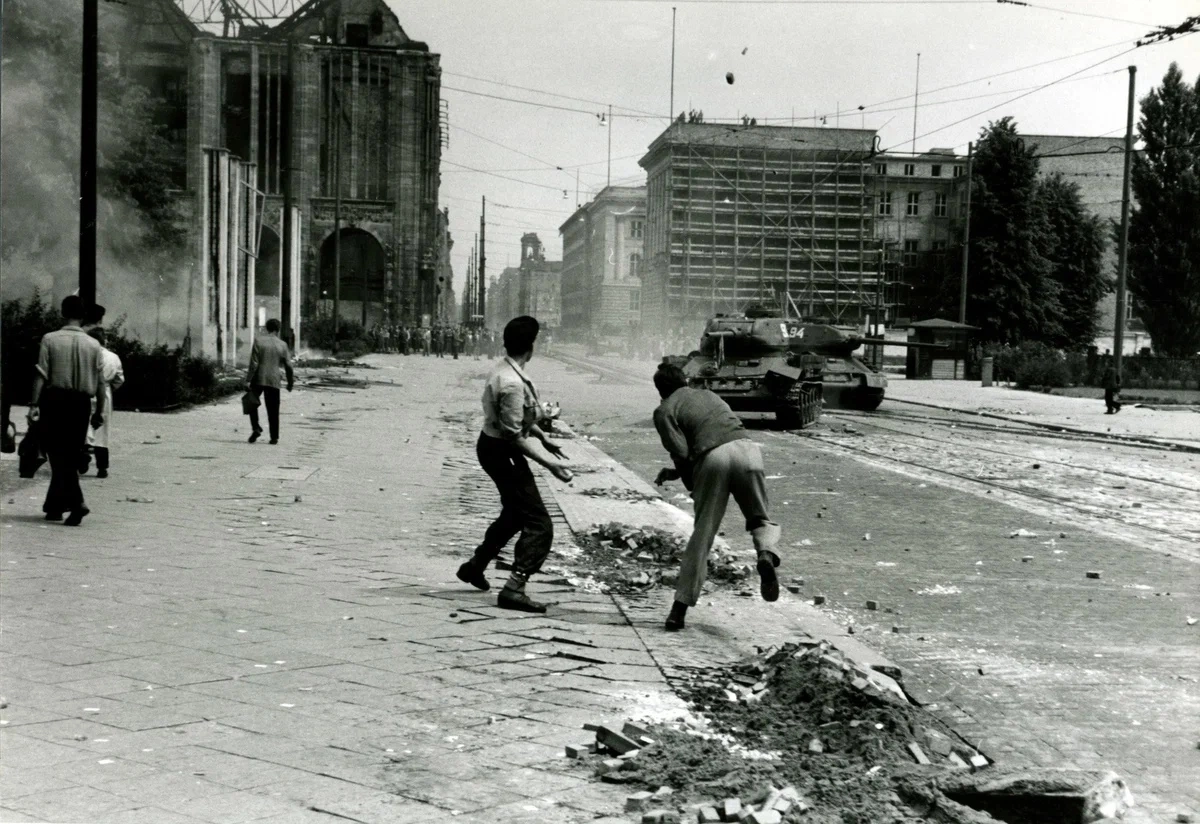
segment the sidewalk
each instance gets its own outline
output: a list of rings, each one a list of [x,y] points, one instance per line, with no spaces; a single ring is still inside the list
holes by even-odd
[[[166,416],[117,414],[110,479],[83,481],[92,513],[79,530],[40,520],[46,477],[5,492],[0,563],[3,602],[0,821],[205,822],[472,822],[595,822],[621,809],[621,789],[600,785],[562,756],[564,744],[586,741],[583,722],[685,714],[646,648],[611,598],[538,582],[534,588],[558,605],[548,617],[497,610],[494,597],[460,584],[452,574],[499,506],[495,491],[473,462],[480,360],[376,358],[381,368],[350,373],[372,383],[363,389],[326,382],[284,396],[282,443],[249,445],[237,400]]]
[[[1142,408],[1127,403],[1117,415],[1105,415],[1103,401],[1012,389],[999,385],[985,388],[972,381],[936,380],[891,380],[886,395],[888,401],[901,401],[972,413],[977,413],[1022,423],[1128,438],[1184,445],[1189,448],[1200,448],[1200,415],[1190,406],[1171,410]]]

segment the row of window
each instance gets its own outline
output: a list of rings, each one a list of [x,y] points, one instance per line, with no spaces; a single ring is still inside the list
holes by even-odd
[[[930,167],[930,177],[943,177],[944,164],[932,164]],[[905,163],[903,166],[903,176],[916,176],[916,163]],[[875,173],[878,175],[887,175],[889,168],[888,163],[875,163]],[[956,178],[960,177],[965,173],[963,165],[952,165],[952,176]]]
[[[909,267],[917,266],[918,257],[920,250],[919,240],[915,239],[906,239],[903,243],[903,254],[902,261],[904,266]],[[947,241],[943,240],[936,240],[932,242],[932,251],[936,253],[944,253],[948,246]]]
[[[916,217],[921,215],[921,192],[908,192],[906,196],[906,216]],[[948,217],[948,196],[943,193],[934,193],[933,216],[943,218]],[[893,192],[884,192],[879,195],[877,213],[881,216],[891,216],[893,212]]]

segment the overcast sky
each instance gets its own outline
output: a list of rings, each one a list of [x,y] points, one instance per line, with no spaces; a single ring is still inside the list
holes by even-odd
[[[1117,136],[1124,132],[1128,65],[1136,65],[1139,99],[1177,60],[1190,83],[1200,72],[1200,34],[1123,53],[1153,26],[1176,24],[1200,11],[1197,0],[1049,0],[1026,7],[981,0],[846,0],[710,1],[702,0],[448,0],[406,4],[390,1],[407,33],[441,54],[443,98],[449,102],[450,148],[443,153],[441,203],[450,208],[456,286],[461,292],[467,257],[479,224],[480,196],[488,196],[488,274],[518,262],[520,234],[536,230],[553,260],[562,256],[558,227],[575,208],[577,168],[582,202],[605,185],[609,127],[596,117],[611,103],[619,116],[612,120],[612,183],[634,185],[645,183],[637,160],[669,121],[672,4],[677,7],[675,110],[702,109],[707,120],[752,116],[811,126],[814,113],[842,126],[878,128],[883,148],[910,150],[914,126],[913,99],[920,51],[920,91],[916,148],[951,147],[963,152],[989,120],[1013,114],[1022,133]],[[481,95],[511,98],[580,111],[545,108]],[[1073,77],[1014,101],[1010,99],[1074,73]]]

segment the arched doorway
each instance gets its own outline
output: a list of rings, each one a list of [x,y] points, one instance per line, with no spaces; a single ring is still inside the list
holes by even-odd
[[[280,319],[281,310],[281,270],[280,240],[279,235],[271,228],[262,226],[257,261],[255,267],[255,326],[262,327],[267,319],[272,318]]]
[[[343,228],[340,233],[340,303],[339,314],[342,319],[360,321],[367,329],[385,319],[386,256],[382,244],[370,232],[355,228]],[[320,290],[323,312],[332,313],[336,285],[335,262],[335,235],[331,234],[321,245],[320,262]]]

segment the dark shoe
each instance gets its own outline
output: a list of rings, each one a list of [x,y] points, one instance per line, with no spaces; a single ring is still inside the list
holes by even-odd
[[[760,594],[765,601],[772,602],[778,600],[780,592],[778,579],[775,569],[779,563],[779,558],[772,553],[761,553],[757,565],[757,570],[760,577]]]
[[[498,594],[497,606],[504,609],[533,613],[543,613],[547,611],[545,605],[531,599],[526,593],[505,588]]]
[[[276,445],[278,444],[278,440],[277,438],[273,438],[269,440],[269,444],[272,445]]]
[[[248,443],[255,443],[262,434],[262,430],[254,430],[248,439]]]
[[[44,515],[44,520],[49,521],[59,521],[63,520],[63,513],[59,512],[51,512]]]
[[[470,561],[463,563],[459,568],[456,574],[457,579],[469,584],[482,591],[486,591],[490,589],[490,584],[484,575],[483,570],[479,568]]]
[[[108,473],[107,469],[100,469],[95,476],[99,479],[103,479],[108,477]]]
[[[665,624],[666,631],[678,631],[684,629],[685,625],[685,617],[688,606],[676,600],[672,606],[671,610]]]
[[[69,526],[79,526],[85,516],[89,514],[90,510],[86,507],[82,507],[82,508],[74,510],[71,513],[64,521],[64,525]]]

